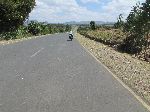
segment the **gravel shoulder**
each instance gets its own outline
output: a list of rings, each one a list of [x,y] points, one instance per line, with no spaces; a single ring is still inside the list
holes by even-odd
[[[146,62],[134,58],[128,54],[115,51],[114,49],[103,44],[89,39],[84,37],[79,34],[76,34],[76,36],[77,40],[93,54],[98,59],[104,64],[119,78],[126,84],[138,95],[149,104],[150,104],[150,64]]]

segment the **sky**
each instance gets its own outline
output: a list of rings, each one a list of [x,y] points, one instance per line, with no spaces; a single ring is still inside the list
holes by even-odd
[[[36,0],[36,5],[32,12],[31,12],[29,16],[29,20],[37,20],[41,22],[58,23],[62,23],[72,21],[99,21],[110,22],[114,22],[116,21],[119,14],[123,14],[124,19],[127,17],[132,8],[130,7],[137,5],[135,4],[139,2],[141,3],[145,1],[146,0]]]

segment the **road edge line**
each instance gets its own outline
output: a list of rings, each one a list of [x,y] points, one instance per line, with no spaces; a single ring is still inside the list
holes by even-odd
[[[150,106],[138,95],[126,84],[120,79],[111,71],[110,70],[110,69],[99,60],[92,54],[89,50],[78,41],[80,45],[84,48],[86,52],[90,54],[93,58],[105,68],[117,81],[126,89],[140,102],[149,112],[150,110]]]

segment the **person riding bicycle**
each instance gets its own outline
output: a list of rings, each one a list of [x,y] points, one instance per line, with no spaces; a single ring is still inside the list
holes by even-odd
[[[72,42],[73,38],[73,32],[71,30],[69,34],[69,38]]]
[[[73,39],[73,34],[73,33],[74,32],[70,31],[69,35],[71,35]]]

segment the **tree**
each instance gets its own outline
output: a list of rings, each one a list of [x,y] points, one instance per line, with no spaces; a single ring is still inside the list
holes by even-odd
[[[117,28],[123,28],[124,22],[122,19],[123,19],[122,14],[121,13],[118,18],[117,24],[116,22],[114,25],[114,27]]]
[[[16,30],[19,26],[23,24],[24,22],[28,17],[30,12],[31,12],[35,5],[35,0],[0,0],[0,32],[5,32],[12,31]]]
[[[149,38],[150,28],[150,0],[146,0],[145,3],[141,4],[138,4],[132,8],[134,9],[132,10],[127,18],[127,20],[124,26],[124,30],[127,34],[129,36],[125,39],[126,49],[130,52],[134,53],[138,53],[140,52],[144,49],[145,49],[149,46],[149,42],[148,41],[150,37]]]
[[[66,32],[67,30],[67,32],[71,30],[71,26],[67,24],[65,30]]]
[[[94,30],[96,29],[95,21],[91,21],[90,24],[91,29]]]
[[[142,12],[141,16],[141,20],[143,20],[143,24],[142,28],[144,36],[145,41],[146,39],[145,45],[145,49],[144,47],[145,52],[144,55],[145,53],[145,58],[147,58],[147,52],[146,51],[147,49],[150,45],[150,0],[146,0],[146,2],[142,4],[144,6],[142,7],[141,8]],[[150,57],[150,52],[149,55],[148,57]]]

